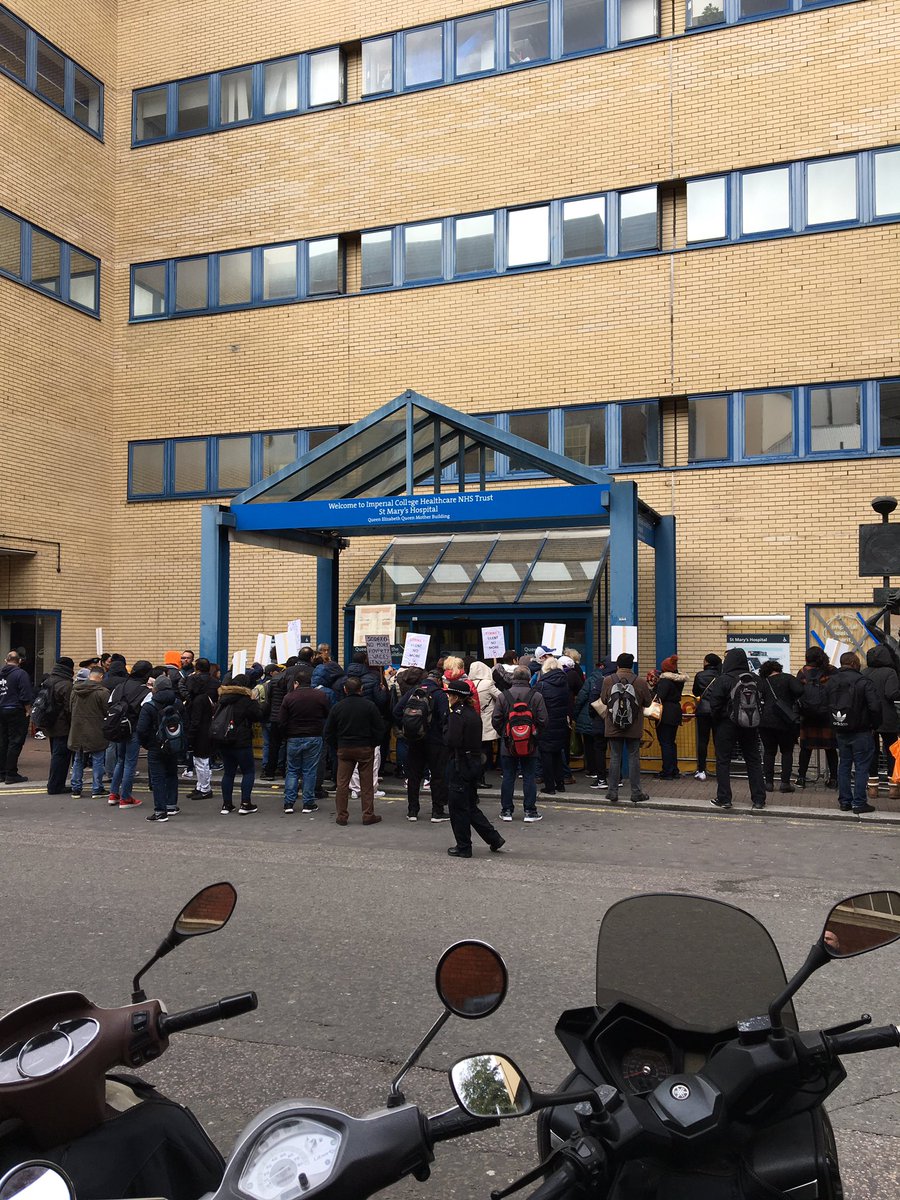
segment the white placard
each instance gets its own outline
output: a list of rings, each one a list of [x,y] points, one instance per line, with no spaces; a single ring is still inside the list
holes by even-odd
[[[277,661],[280,665],[284,665],[290,655],[288,648],[287,637],[286,633],[276,633],[274,637]]]
[[[562,654],[565,642],[566,625],[563,623],[544,623],[541,640],[541,644],[549,649],[557,656]]]
[[[402,668],[412,666],[425,668],[430,639],[430,635],[408,633],[405,640],[401,664]]]
[[[391,637],[387,634],[365,634],[365,641],[367,661],[370,666],[391,666],[392,662],[391,651]]]
[[[96,649],[96,654],[100,657],[103,653],[103,632],[102,627],[98,627],[95,629]]]
[[[484,656],[485,660],[492,659],[498,659],[506,653],[504,626],[495,626],[493,627],[482,627],[481,634]]]
[[[247,650],[237,651],[233,654],[231,670],[232,677],[245,674],[247,662]]]
[[[354,613],[354,625],[353,646],[364,646],[366,635],[387,635],[391,643],[394,639],[396,622],[396,605],[390,604],[382,605],[355,606]]]
[[[850,650],[850,646],[830,637],[825,643],[824,652],[830,664],[836,667],[840,666],[840,658],[842,654]]]
[[[286,637],[289,656],[296,656],[299,652],[301,644],[301,623],[300,619],[288,622]]]
[[[615,661],[619,654],[626,653],[632,654],[636,660],[638,651],[638,630],[636,626],[622,625],[613,625],[610,631],[610,650],[611,660]]]
[[[265,666],[268,661],[268,654],[269,638],[267,634],[263,633],[259,633],[256,640],[254,656],[253,661]]]

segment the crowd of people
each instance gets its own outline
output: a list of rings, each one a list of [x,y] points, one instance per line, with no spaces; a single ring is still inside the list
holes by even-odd
[[[450,822],[455,840],[449,855],[471,858],[473,829],[493,853],[501,851],[505,840],[479,807],[479,792],[492,787],[486,772],[499,771],[500,823],[514,820],[517,779],[521,777],[523,821],[542,821],[537,795],[556,796],[575,783],[570,760],[573,736],[580,741],[590,788],[617,804],[625,773],[629,800],[636,805],[648,800],[640,767],[646,721],[654,721],[662,762],[656,779],[680,779],[676,733],[684,720],[686,679],[674,654],[642,676],[629,653],[584,672],[577,651],[538,646],[531,656],[509,652],[492,664],[447,655],[431,668],[376,669],[361,651],[343,668],[322,645],[305,647],[285,664],[253,665],[245,674],[221,676],[219,666],[186,650],[158,666],[139,659],[129,670],[122,654],[105,654],[76,663],[62,656],[35,692],[15,650],[0,669],[0,764],[6,784],[23,783],[17,761],[30,727],[50,742],[48,794],[82,796],[85,772],[90,772],[90,795],[120,808],[138,807],[134,786],[140,749],[146,750],[153,809],[146,820],[160,824],[179,813],[179,781],[194,781],[190,799],[213,800],[213,771],[221,772],[216,796],[222,815],[255,813],[257,730],[262,734],[261,780],[283,780],[283,813],[318,812],[318,802],[333,793],[337,826],[349,824],[349,800],[360,801],[362,825],[378,824],[379,782],[393,751],[395,773],[406,781],[407,821],[418,822],[426,792],[432,823]],[[805,787],[813,752],[822,751],[841,811],[873,812],[881,754],[892,770],[891,746],[898,741],[900,680],[893,654],[885,645],[870,649],[864,671],[856,654],[844,653],[836,670],[814,645],[796,677],[772,659],[752,673],[744,649],[707,655],[693,682],[697,780],[706,781],[710,739],[716,761],[716,808],[732,808],[732,762],[739,752],[748,778],[752,811],[763,811],[777,780],[781,793]]]

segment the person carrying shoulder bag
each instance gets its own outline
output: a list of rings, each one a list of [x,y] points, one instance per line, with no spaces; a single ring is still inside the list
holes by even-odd
[[[767,793],[774,791],[775,762],[777,754],[781,754],[781,777],[779,791],[791,794],[795,789],[791,782],[794,749],[799,735],[800,725],[799,701],[803,693],[803,685],[792,675],[783,671],[781,663],[777,660],[768,660],[760,669],[762,707],[760,725],[760,735],[763,746],[763,769]]]

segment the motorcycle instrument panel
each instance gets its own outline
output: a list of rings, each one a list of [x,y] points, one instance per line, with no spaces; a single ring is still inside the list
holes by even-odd
[[[238,1185],[241,1192],[255,1200],[293,1200],[326,1181],[332,1172],[343,1139],[339,1130],[306,1118],[290,1118],[270,1126],[255,1144],[242,1171]]]
[[[681,1053],[671,1039],[659,1030],[647,1024],[628,1017],[622,1017],[614,1021],[599,1033],[596,1039],[596,1051],[609,1074],[622,1090],[635,1095],[650,1092],[671,1075],[682,1069]]]

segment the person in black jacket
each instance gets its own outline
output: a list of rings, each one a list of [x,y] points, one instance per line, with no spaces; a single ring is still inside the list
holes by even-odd
[[[447,850],[449,856],[459,858],[472,858],[471,832],[473,827],[492,852],[499,852],[505,841],[479,807],[477,785],[482,769],[482,742],[483,730],[480,716],[474,710],[471,691],[467,683],[459,679],[448,682],[446,692],[449,705],[445,741],[449,753],[448,780],[450,819],[456,843]]]
[[[336,824],[346,826],[349,820],[348,803],[350,784],[354,766],[358,768],[363,825],[370,825],[380,822],[383,818],[374,812],[374,792],[373,769],[375,748],[380,745],[384,731],[384,722],[377,705],[362,695],[362,682],[357,674],[348,674],[344,687],[344,698],[331,708],[323,732],[324,739],[335,747],[338,765],[337,790],[335,794]]]
[[[797,706],[804,689],[802,684],[792,675],[783,671],[781,663],[773,658],[762,664],[759,674],[761,683],[760,696],[762,707],[760,734],[763,746],[763,767],[767,793],[774,791],[775,760],[779,751],[781,756],[781,773],[780,792],[791,793],[795,790],[791,782],[794,749],[799,734],[800,718]]]
[[[662,767],[656,778],[673,781],[681,777],[678,762],[676,742],[677,731],[682,723],[681,699],[686,681],[685,677],[678,672],[678,655],[672,655],[662,661],[655,691],[656,696],[662,705],[662,714],[657,724],[657,738],[661,749]]]
[[[116,759],[111,781],[108,805],[123,808],[139,806],[142,801],[132,795],[133,782],[140,748],[136,727],[142,705],[149,692],[148,682],[153,666],[148,660],[138,660],[133,666],[128,678],[111,692],[110,705],[121,699],[128,704],[128,716],[133,731],[130,738],[116,743]]]
[[[68,746],[68,737],[70,725],[70,700],[74,678],[74,661],[68,657],[60,657],[53,667],[45,684],[52,697],[53,720],[42,728],[50,740],[51,755],[47,791],[48,795],[61,795],[67,792],[66,783],[71,756]]]
[[[202,657],[196,660],[193,671],[184,679],[185,699],[185,721],[196,777],[196,787],[188,794],[188,799],[208,799],[212,796],[210,759],[213,747],[210,732],[212,717],[218,698],[219,685],[211,676],[209,659]]]
[[[286,749],[279,720],[280,707],[287,692],[293,688],[294,669],[299,661],[295,655],[287,660],[286,668],[271,676],[268,686],[268,750],[261,776],[264,780],[274,780],[277,772],[284,773],[286,766]]]
[[[447,696],[440,682],[431,675],[418,679],[415,685],[407,690],[394,707],[392,715],[395,724],[406,742],[407,802],[407,821],[417,822],[420,809],[420,792],[426,773],[430,771],[431,819],[434,823],[447,822],[449,818],[447,811],[447,751],[444,739],[448,710]],[[422,699],[431,700],[432,714],[425,737],[417,740],[406,739],[404,733],[404,716],[407,705],[415,695],[415,705],[420,708]]]
[[[33,697],[31,682],[27,673],[20,665],[20,655],[14,649],[6,655],[5,663],[0,670],[0,778],[7,784],[26,782],[27,778],[18,773],[18,760],[28,732],[28,716]]]
[[[178,814],[178,756],[159,740],[159,726],[163,711],[170,709],[183,728],[183,711],[181,702],[174,691],[172,679],[168,672],[164,672],[155,677],[151,700],[141,706],[136,731],[139,742],[147,751],[149,773],[155,810],[145,819],[159,823],[166,822],[170,815]]]
[[[860,674],[860,661],[854,652],[845,652],[840,659],[840,668],[829,678],[826,689],[838,750],[838,798],[841,811],[851,811],[857,814],[875,812],[874,807],[867,802],[866,793],[872,754],[872,734],[882,720],[882,704],[872,679]],[[851,771],[854,777],[851,786]]]
[[[234,812],[233,789],[237,770],[241,771],[241,800],[239,815],[256,813],[258,809],[252,801],[252,791],[255,780],[255,763],[253,751],[253,726],[263,718],[259,704],[253,699],[247,676],[240,674],[233,678],[230,685],[224,685],[219,688],[218,701],[213,717],[223,708],[227,708],[233,725],[233,739],[216,743],[223,762],[223,775],[221,780],[222,798],[221,814],[225,815]]]
[[[711,709],[716,753],[717,795],[709,801],[716,807],[728,810],[732,809],[731,762],[735,747],[740,748],[748,772],[752,811],[765,810],[766,794],[761,759],[758,728],[743,727],[734,720],[732,691],[743,681],[756,688],[758,696],[759,680],[751,674],[745,649],[737,647],[728,651],[724,658],[722,675],[712,683],[706,694]]]
[[[877,795],[880,751],[883,747],[888,777],[892,774],[894,762],[890,747],[897,741],[900,723],[896,702],[900,699],[900,679],[891,650],[885,645],[878,645],[869,650],[866,657],[867,667],[862,671],[863,676],[870,679],[878,693],[882,708],[881,719],[874,733],[873,757],[869,770],[869,792],[871,796]]]
[[[709,653],[704,657],[702,670],[696,673],[693,682],[692,693],[698,702],[695,710],[696,730],[696,747],[697,765],[694,778],[704,782],[707,777],[707,758],[709,741],[712,733],[712,721],[707,700],[702,698],[707,689],[721,673],[722,663],[721,657],[714,653]]]
[[[564,673],[555,657],[549,656],[542,660],[539,677],[533,687],[544,699],[548,716],[546,726],[539,732],[538,745],[543,775],[543,785],[540,790],[542,794],[554,795],[558,792],[565,792],[564,749],[569,741],[569,722],[574,706],[574,698]]]

